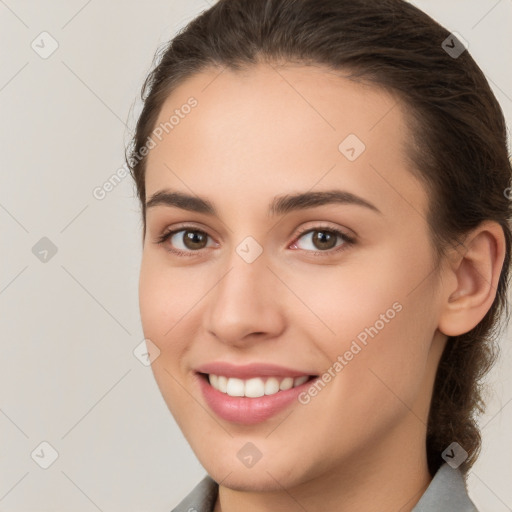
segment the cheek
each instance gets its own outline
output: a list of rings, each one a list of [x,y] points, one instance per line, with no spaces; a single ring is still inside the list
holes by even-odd
[[[344,404],[344,409],[340,414],[339,421],[354,428],[353,435],[357,438],[360,434],[357,430],[357,426],[365,425],[367,430],[376,436],[387,431],[402,418],[410,414],[411,409],[421,408],[422,398],[427,391],[425,384],[428,378],[430,348],[433,336],[431,319],[424,315],[424,303],[419,296],[400,297],[400,311],[394,311],[394,315],[386,315],[384,308],[375,312],[383,312],[388,321],[375,321],[375,314],[354,337],[343,340],[337,352],[346,362],[333,390],[333,402]],[[418,410],[416,414],[421,415],[423,410]],[[357,326],[352,331],[357,331],[361,326]]]
[[[144,254],[142,259],[139,282],[139,305],[142,324],[145,336],[154,340],[162,350],[179,350],[181,346],[178,335],[181,322],[187,322],[194,314],[194,306],[200,299],[204,291],[201,286],[202,280],[196,278],[189,272],[184,272],[163,264],[159,255]]]
[[[367,330],[376,327],[379,332],[384,330],[400,316],[400,310],[411,300],[408,295],[417,279],[418,270],[412,268],[410,262],[400,260],[393,247],[380,252],[377,257],[369,251],[365,254],[359,253],[335,266],[319,266],[309,273],[296,267],[280,270],[283,278],[303,304],[297,302],[294,311],[309,319],[307,323],[316,324],[319,333],[313,338],[327,348],[331,345],[340,346],[358,336],[364,340]]]
[[[423,395],[428,354],[429,340],[417,325],[411,304],[404,304],[402,310],[376,334],[369,334],[365,345],[356,338],[341,340],[335,347],[331,345],[328,353],[333,364],[323,372],[335,375],[304,408],[304,424],[308,424],[307,431],[311,437],[311,445],[325,450],[325,460],[334,463],[340,453],[353,454],[376,439],[381,439],[409,416],[416,421],[410,410],[416,410],[419,398]],[[326,444],[324,439],[337,439],[336,444]],[[336,367],[336,361],[342,365]],[[415,414],[421,415],[419,409]]]
[[[141,321],[145,338],[149,339],[160,349],[160,355],[152,362],[151,367],[155,380],[165,402],[181,428],[179,411],[183,409],[189,396],[184,391],[184,384],[180,366],[180,362],[187,348],[187,340],[192,333],[182,334],[180,327],[187,318],[186,314],[194,302],[186,295],[191,293],[190,288],[183,288],[187,293],[180,293],[182,285],[174,274],[179,276],[179,272],[174,272],[152,255],[145,253],[142,258],[139,282],[139,304]]]
[[[424,277],[429,274],[430,264],[426,248],[423,257],[410,258],[407,252],[391,246],[370,259],[363,255],[333,271],[332,267],[324,273],[316,272],[314,281],[307,277],[295,278],[298,292],[307,298],[308,306],[329,330],[322,328],[324,335],[315,337],[317,346],[330,358],[330,366],[341,359],[343,378],[338,378],[332,389],[341,403],[354,402],[347,410],[360,411],[379,411],[383,401],[394,408],[402,406],[396,396],[400,397],[407,403],[411,403],[420,391],[428,360],[430,346],[435,329],[435,305],[432,298],[430,281]]]

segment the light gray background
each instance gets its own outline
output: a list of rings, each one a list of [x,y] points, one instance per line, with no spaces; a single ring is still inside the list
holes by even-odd
[[[36,511],[169,511],[205,474],[174,423],[149,370],[132,353],[143,339],[138,307],[138,275],[141,253],[139,208],[129,176],[100,202],[91,193],[123,165],[123,151],[141,104],[132,109],[157,47],[207,6],[205,1],[154,0],[150,2],[81,0],[43,2],[32,0],[0,0],[0,118],[1,164],[0,211],[1,241],[0,289],[1,354],[0,367],[0,509],[5,512]],[[469,43],[469,50],[485,72],[510,124],[512,116],[511,32],[512,0],[417,0],[413,2],[451,30],[459,32]],[[469,478],[470,495],[482,512],[512,511],[512,358],[510,332],[503,340],[502,358],[489,377],[494,393],[489,399],[488,413],[481,419],[484,441],[482,453]],[[43,30],[49,32],[60,47],[45,60],[30,46]],[[42,263],[31,250],[45,236],[57,247],[57,254]],[[35,449],[42,461],[50,451],[37,449],[44,440],[58,451],[58,459],[44,470],[30,456]]]

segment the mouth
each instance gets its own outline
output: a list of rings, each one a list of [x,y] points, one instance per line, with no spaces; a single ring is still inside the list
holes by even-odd
[[[320,376],[316,375],[269,375],[251,376],[244,378],[212,373],[195,371],[196,380],[205,401],[212,412],[218,417],[228,422],[244,425],[254,425],[265,421],[295,404],[299,406],[298,395],[305,390]]]
[[[243,379],[234,377],[229,377],[222,375],[199,373],[199,375],[209,383],[211,387],[220,392],[232,397],[239,397],[256,398],[264,396],[271,396],[290,389],[296,388],[317,377],[316,375],[304,375],[297,377],[268,376],[255,377],[247,379]]]

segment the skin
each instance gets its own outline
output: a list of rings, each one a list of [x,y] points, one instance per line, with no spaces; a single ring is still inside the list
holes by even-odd
[[[467,236],[465,249],[454,250],[436,271],[426,223],[428,193],[413,175],[404,148],[409,133],[402,109],[393,96],[373,86],[365,86],[319,67],[292,65],[281,67],[259,64],[243,71],[208,69],[186,80],[167,98],[156,123],[164,122],[193,95],[199,104],[151,150],[147,160],[146,199],[164,187],[207,198],[218,208],[219,218],[164,205],[148,208],[138,296],[144,333],[161,351],[151,366],[162,396],[202,465],[220,485],[215,511],[312,510],[365,512],[370,511],[411,511],[431,481],[425,451],[426,426],[435,372],[448,336],[467,332],[481,320],[493,302],[504,253],[504,235],[498,224],[487,222]],[[211,361],[238,363],[269,362],[320,375],[342,355],[361,331],[373,324],[397,301],[403,308],[306,406],[297,402],[264,422],[249,426],[223,421],[209,409],[195,381],[193,368]],[[328,204],[274,218],[267,215],[267,204],[279,194],[336,189],[347,190],[374,204],[381,213],[353,204]],[[157,237],[185,222],[209,235],[207,245],[192,257],[171,254],[172,241],[156,244]],[[314,245],[310,235],[300,235],[297,229],[320,226],[355,234],[355,243],[336,253]],[[364,142],[366,150],[351,163],[337,148],[351,132]],[[249,235],[264,249],[252,264],[241,258],[235,248]],[[236,454],[247,442],[252,442],[263,456],[251,469],[243,466]],[[180,250],[197,251],[184,245],[182,233],[172,239]]]

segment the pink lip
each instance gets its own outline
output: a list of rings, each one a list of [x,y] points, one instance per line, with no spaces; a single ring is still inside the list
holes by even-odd
[[[246,425],[253,425],[264,421],[277,414],[289,406],[294,402],[298,403],[297,396],[312,384],[315,380],[309,380],[299,386],[271,395],[265,395],[261,397],[254,398],[244,397],[232,397],[213,388],[209,383],[206,377],[196,373],[195,376],[201,391],[206,402],[210,409],[219,417],[230,422]]]
[[[244,379],[255,377],[275,376],[276,377],[298,377],[306,375],[315,375],[315,372],[306,372],[294,369],[284,367],[272,364],[260,363],[253,363],[245,365],[238,365],[222,362],[213,362],[195,368],[196,372],[219,375]]]

